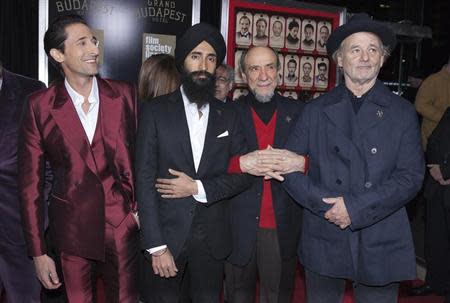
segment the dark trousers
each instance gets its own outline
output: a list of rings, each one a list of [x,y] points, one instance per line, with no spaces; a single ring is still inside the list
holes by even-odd
[[[444,294],[450,292],[450,206],[444,202],[443,190],[435,192],[433,200],[427,200],[426,209],[426,224],[425,249],[427,266],[426,283],[430,285],[435,292],[439,294]]]
[[[282,259],[280,254],[276,229],[259,229],[257,233],[257,238],[255,250],[248,264],[242,267],[226,262],[225,266],[226,288],[228,303],[242,303],[255,302],[255,297],[257,277],[259,276],[260,288],[260,302],[265,303],[289,303],[293,292],[295,273],[297,262],[296,256],[289,259]]]
[[[305,269],[306,291],[307,303],[341,303],[344,295],[346,282],[346,279],[333,278],[317,274],[309,270]],[[369,286],[361,284],[354,284],[354,288],[353,290],[355,303],[397,303],[399,283],[392,283],[384,286]]]
[[[65,285],[68,302],[78,303],[80,302],[87,303],[94,302],[95,289],[97,275],[103,283],[104,288],[105,302],[112,303],[134,303],[138,302],[138,283],[137,279],[138,271],[138,254],[139,246],[138,229],[137,224],[131,212],[116,229],[107,223],[105,227],[105,261],[97,261],[67,254],[63,252],[60,253],[60,262],[63,279],[63,287]]]
[[[211,254],[206,242],[204,225],[200,224],[193,224],[187,240],[180,254],[175,261],[178,271],[177,275],[172,278],[162,278],[157,276],[153,279],[154,285],[152,288],[155,291],[150,296],[149,302],[154,303],[176,303],[181,302],[204,303],[214,303],[219,302],[223,279],[223,260],[217,260]]]
[[[4,242],[0,242],[0,303],[2,298],[6,302],[19,302],[36,303],[40,302],[41,283],[37,280],[32,259],[27,256],[27,251],[25,245],[14,245]]]

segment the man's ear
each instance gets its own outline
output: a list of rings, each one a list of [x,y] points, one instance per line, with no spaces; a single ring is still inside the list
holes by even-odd
[[[52,48],[50,51],[50,55],[56,62],[61,63],[64,61],[64,54],[59,50],[55,48]]]
[[[241,70],[243,69],[239,69],[239,73],[240,73],[243,80],[247,83],[247,78],[246,74]]]
[[[343,65],[342,60],[343,62],[342,56],[342,52],[338,52],[336,55],[337,62],[337,66],[341,68],[343,67]]]

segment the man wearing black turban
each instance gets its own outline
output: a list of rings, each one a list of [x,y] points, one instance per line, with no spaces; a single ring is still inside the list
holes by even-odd
[[[248,188],[252,179],[246,175],[227,173],[228,164],[234,156],[245,153],[244,137],[238,126],[237,118],[233,111],[214,97],[214,72],[217,66],[225,57],[226,47],[220,32],[211,25],[200,23],[188,29],[177,42],[175,53],[176,64],[182,75],[182,86],[176,91],[143,104],[138,131],[136,151],[136,184],[143,243],[143,247],[152,255],[152,267],[156,275],[152,303],[179,302],[180,298],[206,303],[218,302],[223,280],[223,260],[231,251],[227,199]]]

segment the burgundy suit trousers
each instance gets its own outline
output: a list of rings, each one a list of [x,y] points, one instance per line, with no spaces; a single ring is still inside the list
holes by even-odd
[[[131,212],[118,227],[114,227],[107,223],[105,226],[105,261],[101,261],[93,260],[71,255],[61,252],[60,257],[63,279],[66,289],[68,301],[76,303],[82,302],[87,303],[93,302],[94,288],[98,278],[102,282],[104,287],[105,301],[109,303],[134,303],[138,302],[138,253],[139,249],[138,226]]]

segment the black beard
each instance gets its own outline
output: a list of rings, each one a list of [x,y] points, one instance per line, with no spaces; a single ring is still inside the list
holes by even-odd
[[[183,87],[184,92],[190,102],[197,104],[198,109],[199,109],[214,97],[215,85],[215,76],[210,73],[206,71],[197,71],[189,73],[184,72],[181,80]],[[199,78],[202,76],[203,78]]]

